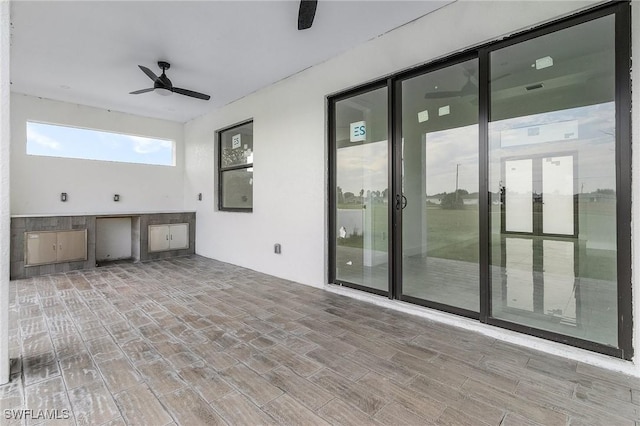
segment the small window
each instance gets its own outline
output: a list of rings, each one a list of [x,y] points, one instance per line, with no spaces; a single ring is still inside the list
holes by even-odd
[[[32,122],[26,122],[27,138],[26,151],[28,155],[94,160],[167,166],[175,166],[175,142],[171,140],[158,139],[96,130]]]
[[[229,211],[240,211],[251,212],[253,207],[253,122],[249,121],[218,132],[219,172],[219,209]]]

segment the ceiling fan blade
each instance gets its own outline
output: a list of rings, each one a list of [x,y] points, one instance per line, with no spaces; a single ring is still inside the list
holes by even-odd
[[[460,96],[475,95],[477,95],[479,90],[477,86],[469,79],[469,81],[464,85],[460,91]]]
[[[462,91],[442,91],[440,92],[430,92],[425,94],[425,99],[434,99],[449,98],[458,97],[462,96]]]
[[[496,77],[491,78],[490,82],[494,82],[503,78],[507,77],[511,75],[511,73],[507,73],[500,75]]]
[[[171,90],[176,93],[196,98],[204,100],[209,100],[210,96],[208,95],[193,91],[185,89],[174,87]]]
[[[312,26],[316,11],[317,5],[317,0],[301,0],[300,2],[298,20],[298,30],[302,30],[310,28]]]
[[[128,94],[139,94],[149,92],[154,90],[154,88],[146,88],[148,89],[143,89],[131,92]]]
[[[158,80],[158,77],[149,69],[148,68],[141,65],[138,65],[141,70],[152,80],[154,81],[154,82]]]

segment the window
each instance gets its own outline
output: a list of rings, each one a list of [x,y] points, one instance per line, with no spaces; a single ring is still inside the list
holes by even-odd
[[[219,173],[218,177],[219,191],[219,210],[252,212],[253,205],[253,122],[249,121],[223,130],[218,131]]]
[[[118,162],[168,166],[175,166],[175,141],[160,139],[88,129],[34,122],[27,122],[26,127],[27,140],[26,151],[28,155]]]

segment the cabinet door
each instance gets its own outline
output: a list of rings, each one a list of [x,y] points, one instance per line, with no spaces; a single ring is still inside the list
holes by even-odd
[[[35,265],[55,263],[57,258],[57,232],[27,232],[25,235],[26,255],[25,260],[26,265]]]
[[[189,248],[189,227],[188,223],[182,223],[180,224],[173,224],[169,226],[170,242],[170,249],[184,249]]]
[[[57,242],[58,246],[57,261],[62,262],[85,260],[87,259],[87,246],[86,242],[87,238],[86,230],[74,230],[72,231],[61,231],[57,233]]]
[[[169,235],[169,225],[148,225],[148,251],[151,252],[162,251],[169,250],[170,246]]]

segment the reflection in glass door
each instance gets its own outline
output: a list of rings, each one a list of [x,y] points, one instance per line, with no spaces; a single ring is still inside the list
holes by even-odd
[[[514,324],[611,346],[618,348],[616,200],[616,141],[614,16],[606,16],[530,40],[490,52],[489,190],[491,195],[490,219],[491,223],[491,317]]]
[[[388,139],[387,88],[383,87],[336,101],[334,110],[336,155],[335,230],[335,252],[334,256],[336,281],[355,286],[360,286],[377,292],[386,293],[389,288],[389,262],[388,249],[389,245],[388,224],[389,195],[388,184]]]
[[[501,205],[502,227],[501,246],[503,247],[501,263],[504,267],[501,279],[502,308],[511,313],[523,312],[554,315],[561,323],[576,326],[576,273],[574,266],[576,205],[574,198],[576,175],[573,155],[557,155],[517,159],[503,159],[502,169],[504,198]],[[564,235],[571,238],[563,239]]]
[[[560,156],[556,157],[546,157],[542,159],[542,188],[544,201],[542,207],[542,219],[543,227],[542,231],[544,234],[573,235],[575,226],[574,218],[575,214],[575,206],[573,193],[575,193],[574,184],[576,182],[574,170],[574,160],[573,156]]]
[[[402,194],[407,201],[402,213],[402,298],[420,303],[435,305],[449,310],[479,312],[479,275],[478,252],[479,248],[478,205],[478,60],[472,59],[407,79],[402,82]]]
[[[503,233],[522,233],[536,235],[562,235],[575,236],[577,205],[574,198],[576,178],[574,155],[550,156],[519,159],[503,159],[503,170],[502,189],[504,193],[504,199],[502,203],[502,219],[503,223],[501,228]]]
[[[505,171],[505,194],[504,205],[510,208],[504,208],[504,232],[524,232],[529,233],[533,232],[533,190],[532,159],[525,159],[523,160],[511,160],[505,161],[504,167]]]

